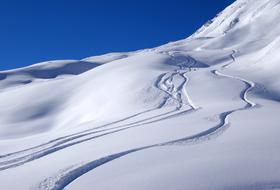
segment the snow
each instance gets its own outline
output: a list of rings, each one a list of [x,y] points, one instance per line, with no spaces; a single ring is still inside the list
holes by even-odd
[[[29,190],[120,189],[163,189],[183,189],[255,189],[280,189],[279,121],[280,99],[280,49],[279,0],[238,0],[188,38],[163,45],[159,47],[131,52],[113,53],[77,60],[50,61],[18,69],[0,72],[0,189]]]

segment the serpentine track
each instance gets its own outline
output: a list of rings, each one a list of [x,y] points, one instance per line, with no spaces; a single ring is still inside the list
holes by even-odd
[[[245,110],[250,109],[256,106],[256,104],[248,98],[248,93],[255,87],[255,83],[242,78],[228,75],[222,73],[217,70],[212,70],[211,72],[219,77],[223,77],[241,81],[245,84],[244,90],[240,92],[240,97],[246,104],[243,108],[239,108],[221,113],[219,117],[220,119],[220,123],[213,127],[194,135],[178,139],[165,142],[142,147],[132,149],[114,154],[108,155],[96,160],[91,161],[87,163],[82,163],[71,168],[65,170],[61,172],[56,176],[52,176],[44,180],[36,186],[36,189],[47,190],[61,190],[78,178],[84,174],[94,169],[107,163],[132,153],[153,148],[165,146],[176,145],[186,145],[195,144],[199,143],[206,142],[218,136],[224,132],[230,125],[229,118],[231,114],[236,112]],[[180,95],[174,96],[174,87],[168,87],[164,90],[158,86],[158,88],[164,91],[169,95],[170,99],[177,100],[178,102],[178,108],[180,109],[182,105],[182,99]],[[164,74],[160,76],[160,81],[173,81],[169,78],[166,80],[163,78],[168,74]],[[180,70],[176,70],[176,73],[181,76],[183,76],[186,74],[179,74],[182,72]],[[182,86],[189,80],[186,77]],[[170,72],[169,76],[175,76],[176,74]],[[235,59],[232,54],[232,59],[233,59],[231,63],[235,62]],[[181,89],[184,87],[179,87],[181,88],[176,88],[182,93]],[[195,106],[191,106],[193,110]],[[190,100],[189,96],[187,99]],[[162,82],[159,84],[163,84]]]

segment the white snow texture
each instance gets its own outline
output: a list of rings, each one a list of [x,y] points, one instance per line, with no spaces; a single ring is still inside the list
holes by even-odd
[[[255,190],[280,189],[280,52],[280,0],[237,0],[191,36],[185,39],[154,48],[124,53],[114,53],[91,57],[78,61],[74,60],[52,61],[32,65],[28,67],[0,72],[0,190],[111,190]]]

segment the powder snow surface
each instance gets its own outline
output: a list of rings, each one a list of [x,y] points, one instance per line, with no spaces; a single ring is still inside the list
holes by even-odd
[[[0,71],[0,190],[90,190],[94,189],[99,190],[216,190],[252,190],[280,189],[280,70],[280,0],[238,0],[188,38],[151,49],[140,50],[135,52],[105,54],[80,60],[49,61],[14,70]]]

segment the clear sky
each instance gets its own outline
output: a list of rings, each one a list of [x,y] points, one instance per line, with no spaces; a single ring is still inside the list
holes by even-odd
[[[118,51],[130,51],[140,49],[154,47],[172,41],[182,39],[190,35],[203,24],[235,0],[23,0],[0,0],[0,70],[3,70],[21,67],[43,61],[61,59],[81,59],[90,56]]]

